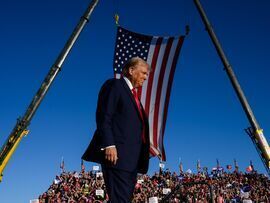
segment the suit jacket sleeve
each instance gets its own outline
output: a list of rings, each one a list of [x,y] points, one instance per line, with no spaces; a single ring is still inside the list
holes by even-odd
[[[117,89],[117,84],[116,86],[117,81],[114,79],[115,80],[110,80],[105,83],[101,89],[99,96],[98,103],[97,111],[96,113],[97,125],[97,129],[98,129],[101,142],[101,148],[104,148],[108,146],[115,145],[113,129],[113,119],[115,112],[116,111],[119,99],[119,92]]]

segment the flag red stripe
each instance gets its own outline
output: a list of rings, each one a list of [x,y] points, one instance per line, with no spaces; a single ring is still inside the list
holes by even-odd
[[[167,43],[162,61],[160,72],[158,80],[158,83],[156,91],[156,97],[155,104],[154,117],[153,124],[154,122],[153,128],[154,146],[157,147],[158,147],[158,122],[160,106],[160,100],[162,88],[163,83],[164,75],[166,68],[170,51],[172,46],[173,38],[169,38]]]
[[[157,155],[151,147],[150,146],[150,150],[149,150],[151,155],[154,156],[156,156]]]

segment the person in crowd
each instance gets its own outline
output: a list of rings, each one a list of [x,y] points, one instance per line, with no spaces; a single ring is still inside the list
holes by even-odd
[[[198,203],[205,203],[210,202],[211,198],[209,189],[207,185],[200,185],[184,184],[201,181],[205,181],[211,185],[213,190],[213,195],[214,201],[219,203],[234,202],[261,202],[268,203],[270,199],[270,182],[269,178],[262,174],[256,172],[250,173],[245,173],[237,172],[229,173],[223,172],[218,175],[189,174],[182,173],[181,175],[167,171],[160,173],[156,173],[151,176],[149,175],[140,175],[137,177],[137,181],[133,195],[132,203],[141,203],[148,202],[149,197],[156,197],[160,200],[166,196],[162,193],[164,188],[170,188],[172,192],[177,186],[181,185],[179,192],[175,193],[171,198],[171,202],[175,203],[179,202]],[[39,196],[39,203],[70,203],[74,202],[85,203],[104,203],[108,201],[108,194],[102,177],[96,177],[96,173],[91,171],[89,172],[83,172],[79,173],[75,172],[64,172],[57,176],[48,189],[48,190]],[[96,195],[96,190],[104,190],[104,195],[102,196]]]

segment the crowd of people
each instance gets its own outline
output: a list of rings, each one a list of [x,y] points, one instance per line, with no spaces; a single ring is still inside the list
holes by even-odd
[[[139,175],[137,179],[137,183],[135,187],[133,201],[134,203],[155,202],[160,202],[166,195],[170,194],[169,202],[205,203],[213,201],[218,203],[229,202],[262,202],[266,203],[270,202],[270,181],[268,177],[253,171],[248,173],[236,172],[226,172],[222,170],[215,170],[210,173],[204,172],[192,173],[188,172],[179,174],[166,170],[160,171],[151,176],[147,175]],[[58,176],[54,180],[46,192],[39,196],[39,202],[42,203],[97,203],[104,203],[108,198],[101,171],[81,171],[80,173],[76,172],[63,172]]]

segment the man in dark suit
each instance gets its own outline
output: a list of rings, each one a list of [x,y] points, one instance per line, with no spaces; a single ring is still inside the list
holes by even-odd
[[[82,158],[87,161],[93,161],[101,164],[106,187],[109,197],[111,203],[124,203],[131,202],[132,196],[136,182],[137,173],[147,173],[149,162],[149,129],[148,120],[137,95],[136,89],[142,86],[148,76],[150,67],[145,61],[138,57],[136,57],[129,60],[123,68],[123,77],[120,79],[111,79],[106,81],[103,85],[99,93],[96,117],[97,128],[89,145]]]

